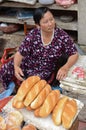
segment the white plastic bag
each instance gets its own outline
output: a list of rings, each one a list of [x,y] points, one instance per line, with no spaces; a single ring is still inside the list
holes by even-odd
[[[12,94],[15,88],[15,83],[14,82],[10,82],[10,83],[7,90],[3,91],[0,95],[0,100],[9,96]]]

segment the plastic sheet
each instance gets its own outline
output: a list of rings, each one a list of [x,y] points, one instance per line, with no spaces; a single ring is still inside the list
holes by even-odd
[[[3,91],[0,95],[0,100],[9,96],[13,93],[15,87],[15,83],[14,82],[10,82],[10,83],[7,90]]]

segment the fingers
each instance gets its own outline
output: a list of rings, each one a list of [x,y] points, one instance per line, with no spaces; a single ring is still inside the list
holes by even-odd
[[[59,80],[64,80],[62,79],[66,78],[67,74],[67,71],[63,69],[60,69],[57,74],[56,79]]]
[[[24,79],[24,77],[23,79],[24,75],[20,67],[17,67],[15,70],[15,75],[18,80],[23,81]]]
[[[17,76],[16,76],[18,80],[23,81],[24,81],[24,77],[23,79],[22,76],[18,74]]]

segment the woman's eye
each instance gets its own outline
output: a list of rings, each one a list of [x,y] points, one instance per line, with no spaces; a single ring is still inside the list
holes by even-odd
[[[48,23],[48,19],[47,21],[42,22],[45,24],[47,24]]]
[[[47,22],[52,22],[53,20],[54,19],[49,19],[49,20],[42,22],[45,24],[49,23]]]

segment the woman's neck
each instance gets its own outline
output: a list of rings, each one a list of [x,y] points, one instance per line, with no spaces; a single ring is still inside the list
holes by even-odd
[[[41,30],[41,36],[43,44],[46,45],[50,44],[52,42],[54,35],[54,29],[53,31],[49,33],[43,32]]]

